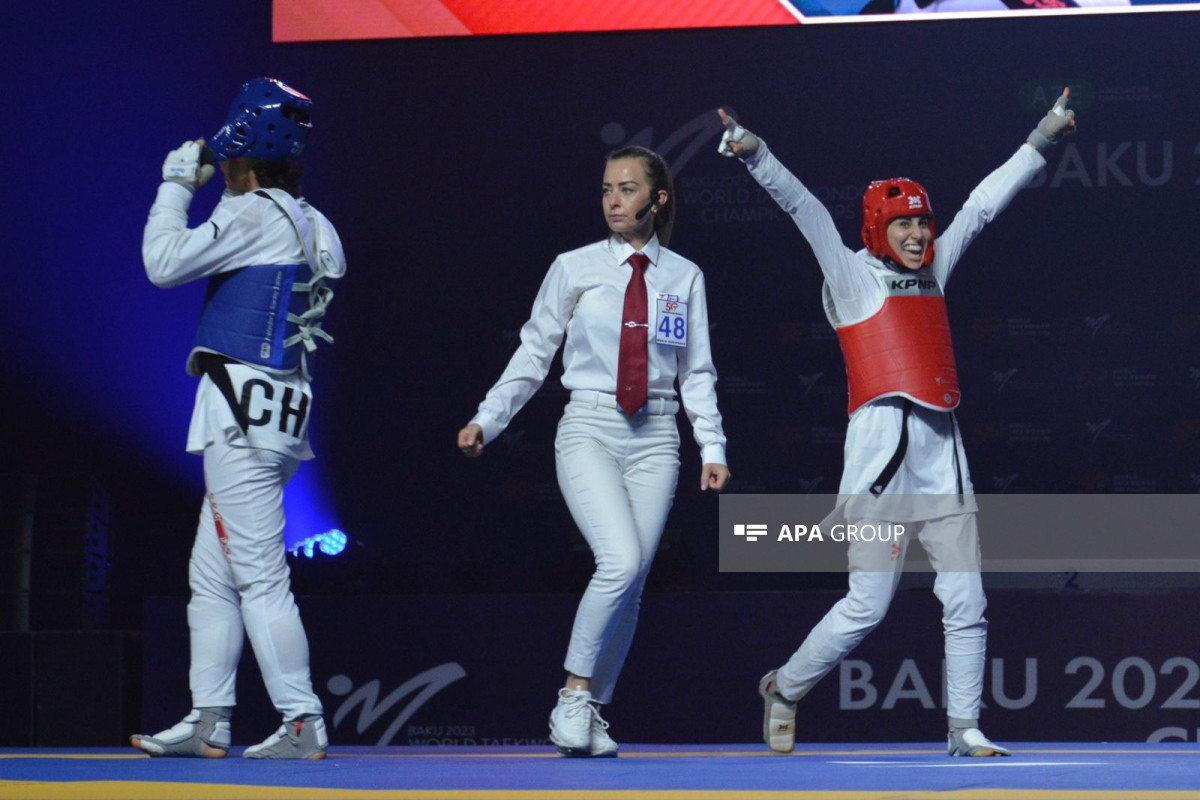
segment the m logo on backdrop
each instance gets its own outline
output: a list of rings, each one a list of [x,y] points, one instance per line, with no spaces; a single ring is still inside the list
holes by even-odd
[[[815,478],[809,479],[802,478],[797,481],[798,488],[801,493],[812,494],[817,492],[824,480],[824,476],[819,476]]]
[[[992,375],[992,379],[993,383],[996,387],[998,393],[1003,391],[1005,387],[1011,379],[1018,371],[1015,367],[1004,371],[993,370]]]
[[[1111,319],[1111,314],[1105,314],[1097,316],[1085,316],[1085,323],[1093,339],[1095,337],[1102,326]]]
[[[609,122],[601,128],[600,137],[605,144],[614,148],[626,146],[642,146],[656,151],[666,159],[676,180],[687,164],[699,149],[711,143],[714,149],[724,130],[719,118],[714,109],[707,109],[669,134],[656,145],[654,141],[654,128],[647,127],[629,136],[624,125],[618,122]]]
[[[994,493],[999,494],[1005,493],[1019,477],[1018,473],[1013,473],[1005,476],[993,475],[993,485]]]
[[[355,724],[355,732],[360,735],[405,699],[413,695],[410,701],[400,709],[376,742],[376,746],[388,746],[412,716],[436,694],[451,684],[466,677],[467,673],[459,663],[449,662],[420,673],[402,684],[380,700],[381,680],[375,679],[367,682],[355,689],[354,680],[343,674],[334,675],[327,682],[326,687],[332,694],[346,698],[332,714],[332,728],[337,729],[356,708],[359,712]]]
[[[797,376],[800,384],[803,388],[803,395],[807,396],[821,379],[824,375],[824,371],[811,374],[801,374]]]
[[[1100,422],[1094,423],[1089,421],[1085,423],[1088,436],[1089,436],[1092,443],[1097,443],[1106,430],[1111,426],[1112,419],[1106,419]]]

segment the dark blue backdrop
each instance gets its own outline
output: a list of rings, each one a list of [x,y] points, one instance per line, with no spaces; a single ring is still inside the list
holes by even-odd
[[[674,246],[706,269],[734,492],[831,491],[840,472],[845,400],[840,355],[820,309],[819,272],[799,232],[762,196],[739,163],[716,156],[718,105],[731,109],[831,206],[848,242],[857,241],[859,193],[868,180],[902,173],[924,182],[944,225],[979,180],[1018,147],[1064,82],[1073,86],[1081,132],[971,249],[947,291],[965,391],[960,417],[979,492],[1193,492],[1199,487],[1200,291],[1190,219],[1200,168],[1194,48],[1200,15],[1180,13],[748,29],[272,45],[268,2],[16,2],[6,4],[1,31],[6,125],[0,126],[5,222],[5,471],[94,473],[113,495],[113,559],[119,611],[134,620],[142,594],[181,594],[201,481],[199,460],[182,452],[194,383],[182,370],[203,288],[154,289],[140,265],[140,235],[164,154],[184,140],[213,133],[239,83],[261,73],[283,78],[317,102],[305,194],[339,226],[351,266],[328,324],[338,344],[320,357],[313,427],[318,458],[293,494],[312,497],[358,541],[341,565],[309,565],[297,578],[305,593],[579,591],[591,561],[557,493],[550,445],[564,396],[554,377],[481,461],[467,462],[452,439],[504,365],[552,256],[602,236],[597,187],[606,150],[629,141],[659,148],[674,162],[680,213]],[[700,463],[686,434],[683,482],[650,589],[757,589],[837,584],[836,576],[722,576],[716,572],[716,498],[694,490]],[[219,195],[220,180],[202,190],[193,208],[197,224]]]

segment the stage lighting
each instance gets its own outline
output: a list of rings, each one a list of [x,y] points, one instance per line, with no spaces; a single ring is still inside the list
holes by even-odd
[[[299,557],[302,553],[306,558],[313,558],[315,549],[329,556],[336,556],[343,552],[348,541],[347,534],[336,528],[304,539],[290,549],[291,555]]]

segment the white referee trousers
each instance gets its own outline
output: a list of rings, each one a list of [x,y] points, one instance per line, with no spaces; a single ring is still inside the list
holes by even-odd
[[[590,679],[590,691],[597,702],[608,703],[630,647],[639,614],[642,591],[672,505],[679,474],[679,436],[674,414],[638,414],[631,418],[618,409],[597,407],[574,401],[569,403],[559,424],[555,447],[558,483],[575,522],[594,554],[596,569],[579,604],[564,666],[570,673]]]
[[[979,540],[975,513],[904,524],[907,530],[914,529],[934,568],[938,570],[934,585],[935,596],[942,602],[948,716],[957,719],[978,719],[982,695],[987,633],[986,602],[979,571],[942,571],[938,566],[949,563],[961,568],[965,554],[973,554],[978,564]],[[899,553],[893,552],[893,542],[852,542],[849,549],[850,564],[849,591],[811,631],[797,651],[777,673],[777,688],[788,699],[799,699],[847,656],[884,618],[901,577],[910,534],[902,537]],[[875,521],[865,521],[859,524],[886,524]]]
[[[290,587],[290,571],[285,559],[283,490],[300,463],[296,459],[270,450],[214,444],[204,450],[206,494],[189,566],[189,581],[192,594],[188,607],[191,648],[190,682],[194,707],[236,706],[236,673],[245,636],[249,637],[271,701],[285,720],[322,712],[321,704],[311,687],[308,641]]]

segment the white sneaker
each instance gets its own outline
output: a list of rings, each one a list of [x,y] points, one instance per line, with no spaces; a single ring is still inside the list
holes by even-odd
[[[759,693],[764,702],[763,733],[763,740],[773,751],[781,753],[791,753],[794,749],[796,702],[787,700],[779,693],[776,683],[776,671],[771,671],[762,678],[759,685]]]
[[[1012,752],[993,743],[977,728],[956,728],[950,730],[948,737],[948,755],[953,756],[982,757],[1010,756]]]
[[[615,758],[618,754],[618,745],[608,734],[609,723],[601,717],[598,704],[591,702],[592,713],[590,733],[590,756],[594,758]]]
[[[562,755],[570,757],[591,757],[593,718],[595,712],[590,702],[592,698],[590,692],[585,690],[571,690],[564,688],[559,690],[557,703],[550,716],[549,722],[551,742],[558,746],[558,752]]]
[[[273,734],[261,743],[247,748],[243,754],[246,759],[324,759],[327,753],[328,739],[323,717],[318,716],[310,716],[286,722]]]
[[[130,737],[131,744],[152,756],[222,758],[226,756],[231,744],[231,728],[229,719],[207,710],[193,709],[184,719],[171,728],[152,735],[136,734]]]

